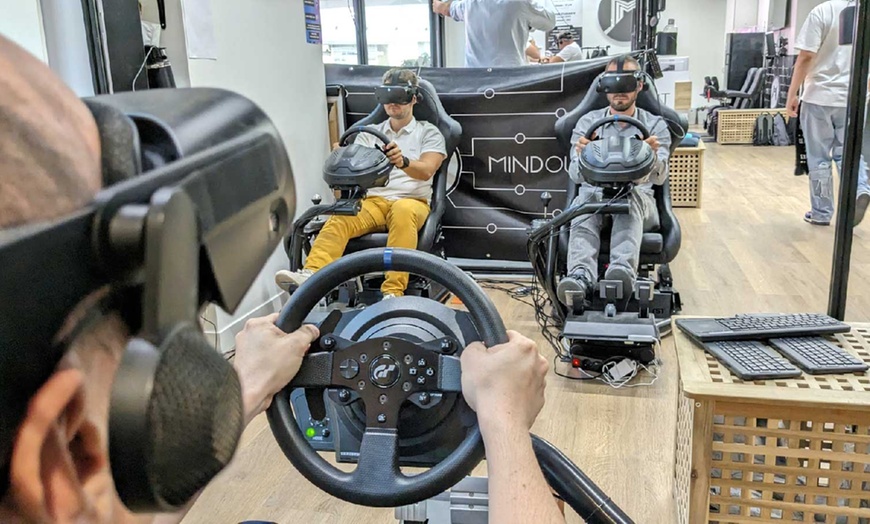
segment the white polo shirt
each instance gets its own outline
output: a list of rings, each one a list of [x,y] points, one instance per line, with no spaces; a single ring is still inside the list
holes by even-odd
[[[556,56],[560,57],[564,62],[568,62],[582,59],[582,49],[576,42],[572,42],[572,43],[566,46],[557,53]]]
[[[409,160],[419,160],[424,153],[431,152],[440,153],[445,159],[447,155],[444,137],[436,126],[430,123],[412,118],[411,122],[397,132],[393,132],[389,119],[379,124],[373,126],[385,134],[390,140],[395,142]],[[430,201],[432,193],[432,178],[426,181],[417,180],[412,178],[401,169],[394,167],[391,172],[387,185],[383,187],[368,190],[367,196],[384,198],[391,201],[407,198],[414,198]],[[372,135],[366,133],[362,133],[357,136],[355,143],[369,147],[380,145],[380,141]]]
[[[846,107],[851,69],[852,46],[839,46],[840,13],[849,5],[855,5],[854,0],[830,0],[815,7],[808,16],[795,42],[795,49],[817,53],[804,84],[803,101],[822,106],[835,107]]]

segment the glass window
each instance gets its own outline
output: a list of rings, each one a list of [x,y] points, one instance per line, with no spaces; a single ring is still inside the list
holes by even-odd
[[[323,63],[350,64],[360,64],[357,49],[356,27],[355,20],[356,14],[351,0],[321,0],[321,12],[323,43]]]
[[[431,66],[430,13],[431,9],[429,0],[365,0],[368,52],[368,63],[372,65],[415,67],[420,66]]]

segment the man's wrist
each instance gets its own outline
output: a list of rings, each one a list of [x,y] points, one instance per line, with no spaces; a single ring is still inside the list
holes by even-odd
[[[526,426],[525,422],[512,415],[508,412],[503,410],[496,409],[494,410],[481,410],[483,414],[478,414],[478,422],[484,439],[500,436],[505,436],[520,433],[528,433],[529,429]]]

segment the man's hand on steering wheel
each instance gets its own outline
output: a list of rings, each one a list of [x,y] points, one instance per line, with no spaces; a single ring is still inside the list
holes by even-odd
[[[386,155],[392,164],[401,170],[405,166],[403,152],[395,142],[391,142],[385,147],[384,151]]]
[[[244,329],[236,335],[236,351],[233,363],[242,385],[245,415],[247,422],[266,409],[271,403],[274,396],[297,375],[303,359],[311,344],[319,335],[318,328],[312,325],[304,325],[292,333],[286,333],[275,325],[278,313],[266,317],[250,319],[246,323]]]
[[[659,140],[658,140],[657,136],[654,136],[654,135],[644,141],[648,144],[649,144],[655,154],[657,152],[660,146]]]
[[[586,137],[585,135],[581,135],[575,147],[578,154],[582,153],[586,146],[597,138],[597,133],[594,133],[591,139]]]
[[[544,393],[549,365],[546,359],[539,354],[536,343],[516,332],[508,330],[509,342],[489,348],[478,342],[469,345],[461,355],[462,383],[463,395],[469,405],[477,414],[485,438],[488,431],[498,431],[505,428],[529,430],[544,405]]]

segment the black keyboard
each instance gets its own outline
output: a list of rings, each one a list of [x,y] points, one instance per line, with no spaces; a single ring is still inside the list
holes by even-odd
[[[705,350],[712,354],[734,374],[742,380],[748,381],[774,379],[794,378],[801,375],[801,371],[760,342],[754,341],[722,341],[703,344]]]
[[[713,319],[697,318],[677,319],[677,325],[690,336],[699,342],[709,342],[725,340],[745,340],[813,336],[850,332],[850,326],[826,315],[818,314],[788,314],[784,315],[764,314],[755,314]]]
[[[810,374],[829,374],[863,372],[868,371],[868,365],[861,360],[842,349],[819,337],[803,337],[799,338],[789,338],[773,339],[769,342],[781,353],[800,368]]]

